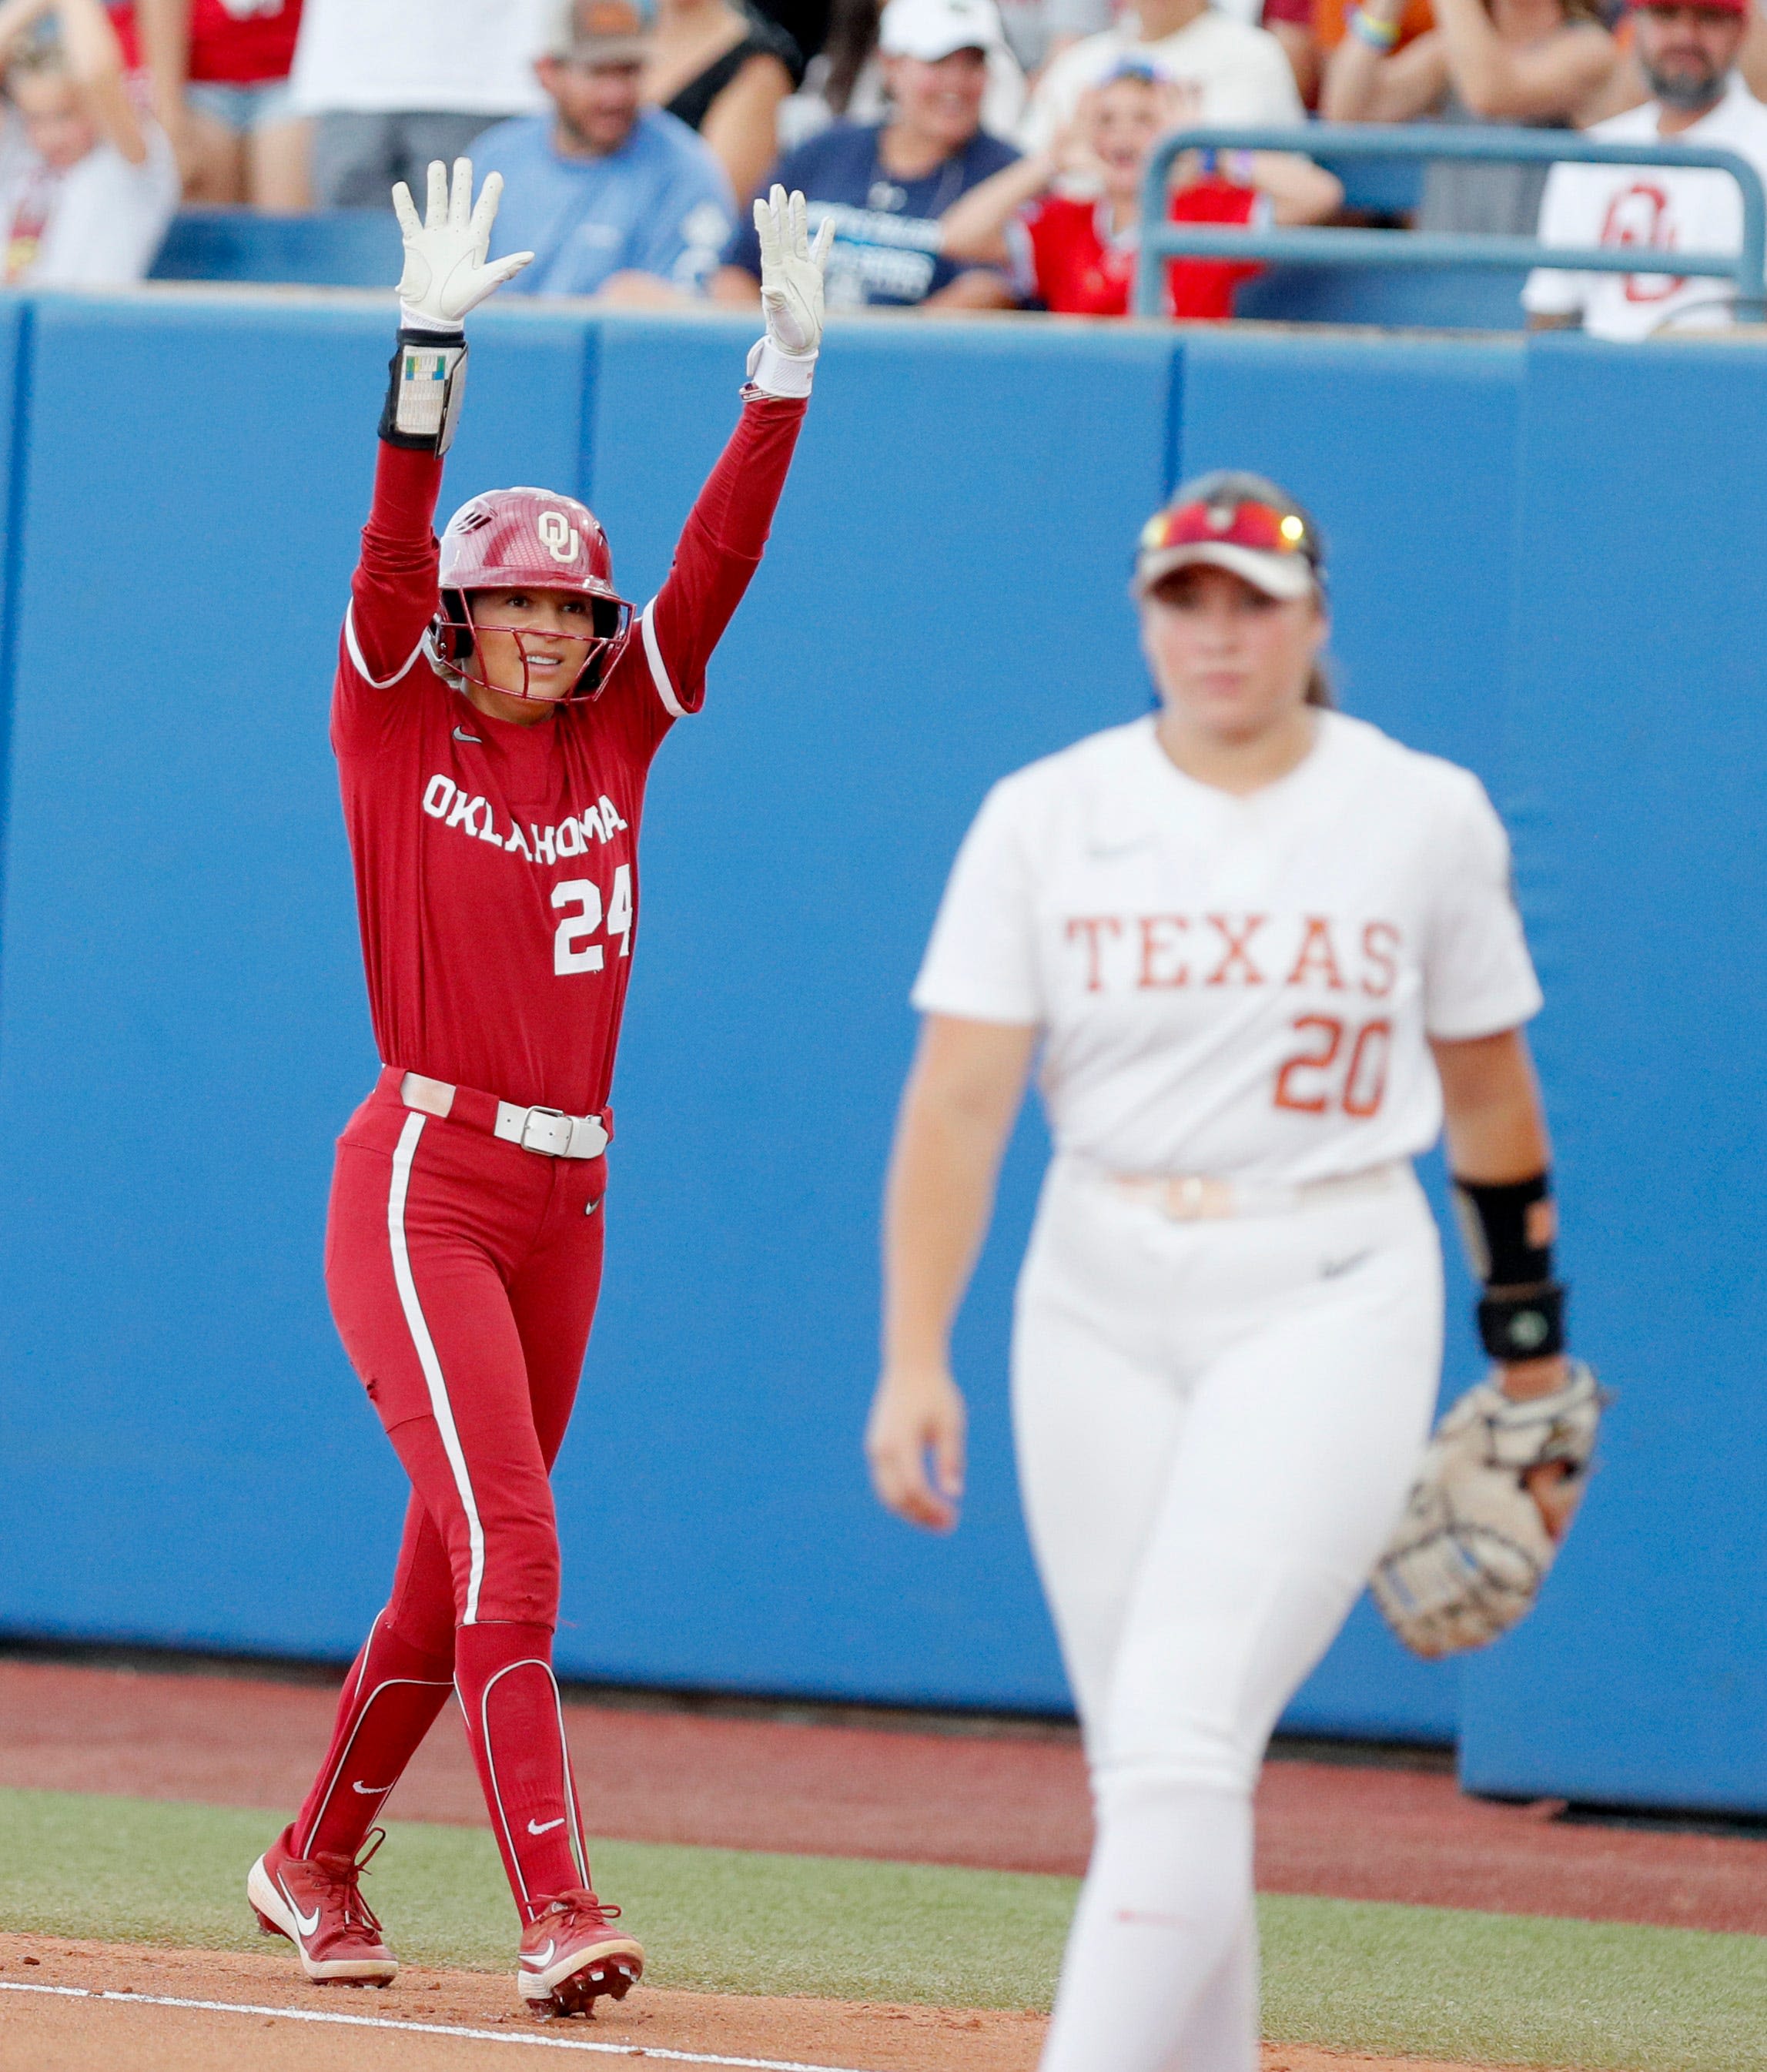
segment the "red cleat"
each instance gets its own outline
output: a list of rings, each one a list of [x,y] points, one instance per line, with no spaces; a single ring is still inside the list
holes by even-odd
[[[521,1939],[518,1975],[520,1996],[535,2012],[552,2014],[592,2012],[594,2000],[604,1996],[620,2000],[642,1975],[644,1959],[641,1945],[612,1926],[621,1910],[602,1905],[591,1889],[577,1889],[557,1895],[525,1930]]]
[[[344,1856],[320,1855],[310,1859],[296,1858],[287,1849],[287,1830],[255,1864],[248,1877],[248,1897],[264,1933],[281,1934],[294,1943],[306,1978],[318,1983],[333,1982],[384,1987],[396,1976],[399,1964],[382,1940],[380,1925],[360,1892],[360,1872],[385,1836],[378,1831],[360,1861]]]

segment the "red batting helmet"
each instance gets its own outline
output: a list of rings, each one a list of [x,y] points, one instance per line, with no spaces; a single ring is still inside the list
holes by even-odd
[[[476,590],[525,589],[573,592],[590,600],[593,633],[582,638],[585,658],[568,698],[595,697],[630,634],[632,607],[613,587],[610,552],[602,527],[586,506],[573,498],[531,487],[488,491],[466,502],[449,520],[440,544],[441,608],[431,627],[431,656],[448,676],[496,689],[471,666],[480,631],[507,631],[514,637],[524,662],[523,689],[505,694],[528,697],[528,630],[487,626],[474,619],[471,598]]]

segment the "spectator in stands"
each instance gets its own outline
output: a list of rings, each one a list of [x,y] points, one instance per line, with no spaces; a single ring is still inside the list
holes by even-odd
[[[495,121],[544,108],[532,65],[544,42],[549,0],[306,0],[290,81],[296,110],[316,117],[311,154],[312,191],[318,206],[385,208],[390,185],[402,179],[421,196],[432,159],[452,162]]]
[[[7,0],[0,7],[0,66],[12,109],[0,139],[0,220],[6,235],[5,282],[10,286],[105,288],[139,281],[147,272],[178,204],[180,183],[171,145],[156,121],[138,111],[125,86],[121,46],[101,0]]]
[[[1183,100],[1170,82],[1143,60],[1127,58],[1103,82],[1082,96],[1077,114],[1049,151],[1029,155],[980,184],[953,205],[944,220],[946,254],[1004,266],[1021,296],[1058,314],[1120,316],[1128,314],[1139,243],[1140,189],[1149,154],[1158,138],[1183,119]],[[1286,154],[1233,154],[1225,166],[1186,165],[1170,199],[1173,220],[1227,224],[1313,221],[1334,212],[1342,199],[1338,181],[1309,161]],[[1187,320],[1230,318],[1235,284],[1260,270],[1256,266],[1185,258],[1168,263],[1166,314]]]
[[[492,257],[530,249],[536,257],[509,285],[507,293],[611,294],[646,300],[645,282],[694,292],[704,289],[737,217],[734,195],[722,166],[707,144],[673,115],[643,105],[641,85],[652,46],[649,0],[562,0],[536,73],[552,105],[549,114],[513,119],[488,132],[475,148],[479,166],[503,174],[507,190],[496,224]]]
[[[1646,5],[1636,8],[1634,50],[1654,98],[1644,105],[1596,125],[1589,134],[1604,142],[1667,142],[1728,148],[1747,160],[1767,182],[1767,110],[1733,71],[1749,26],[1749,0],[1698,0],[1698,4]],[[1542,205],[1538,234],[1552,246],[1638,246],[1681,253],[1735,253],[1741,245],[1741,206],[1736,183],[1721,171],[1564,163],[1552,167]],[[1529,276],[1522,300],[1534,327],[1580,326],[1593,335],[1638,339],[1669,329],[1713,329],[1734,321],[1735,285],[1726,280],[1662,274],[1580,273],[1541,269]]]
[[[747,195],[778,154],[777,109],[802,80],[803,68],[796,46],[780,27],[741,0],[661,0],[644,84],[645,97],[698,133],[721,162],[735,194]]]
[[[1323,51],[1315,28],[1316,0],[1263,0],[1258,23],[1276,38],[1288,59],[1303,104],[1310,109],[1317,104],[1323,73]]]
[[[1397,49],[1406,0],[1362,0],[1327,68],[1321,101],[1321,114],[1333,121],[1403,122],[1429,116],[1451,123],[1486,122],[1546,127],[1582,127],[1604,113],[1621,59],[1615,39],[1601,23],[1596,0],[1433,0],[1436,27]],[[1416,227],[1433,232],[1527,235],[1533,230],[1547,175],[1544,165],[1439,162],[1427,168]]]
[[[136,0],[136,18],[143,58],[150,75],[154,107],[177,156],[187,203],[249,205],[281,214],[300,212],[309,207],[310,123],[294,113],[288,80],[301,16],[301,0],[258,0],[248,10],[236,0]]]
[[[1309,106],[1317,106],[1321,97],[1325,69],[1347,35],[1357,0],[1278,0],[1278,4],[1306,4],[1310,15],[1310,34],[1318,72],[1318,84],[1308,100]],[[1435,14],[1430,0],[1404,0],[1394,49],[1401,50],[1435,27]]]
[[[1110,74],[1127,56],[1144,58],[1185,89],[1191,120],[1213,124],[1301,125],[1305,116],[1292,68],[1276,36],[1202,0],[1140,0],[1135,14],[1117,26],[1083,39],[1052,61],[1039,82],[1017,137],[1026,151],[1046,151],[1074,117],[1082,93]]]
[[[807,69],[803,85],[779,110],[780,148],[788,151],[840,121],[876,125],[891,113],[885,63],[879,49],[879,23],[884,0],[834,0],[828,42]],[[987,80],[981,108],[981,126],[995,137],[1010,138],[1022,118],[1027,97],[1025,67],[1007,40],[1012,28],[1006,13],[1001,13],[1001,39],[986,51]],[[1021,34],[1027,10],[1041,16],[1030,46],[1042,48],[1104,25],[1110,17],[1110,0],[1008,0],[1011,15],[1019,17]]]
[[[960,195],[1017,158],[1015,150],[980,126],[988,56],[1004,39],[993,0],[889,0],[880,24],[880,44],[894,113],[886,123],[839,122],[783,156],[768,179],[805,193],[812,233],[832,218],[836,232],[824,277],[828,306],[885,306],[943,308],[1009,307],[1015,298],[1003,273],[992,266],[967,266],[942,254],[940,218]],[[717,300],[737,306],[754,306],[759,294],[759,247],[751,224],[740,224],[713,286]]]

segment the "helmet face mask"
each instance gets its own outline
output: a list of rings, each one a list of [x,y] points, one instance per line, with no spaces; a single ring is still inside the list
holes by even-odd
[[[596,594],[590,601],[591,632],[581,635],[503,623],[480,616],[474,607],[483,593],[451,590],[442,592],[442,608],[432,627],[432,646],[446,665],[443,674],[502,696],[548,705],[594,700],[603,688],[608,672],[630,635],[632,608],[625,600]],[[529,643],[549,653],[561,644],[581,654],[569,689],[561,693],[534,689]],[[520,686],[492,681],[484,670],[483,635],[501,634],[513,641],[521,666]]]
[[[606,536],[590,512],[577,500],[540,489],[522,487],[491,491],[471,500],[450,518],[440,544],[440,606],[425,643],[433,667],[459,689],[471,684],[500,695],[548,705],[594,699],[601,689],[631,634],[633,607],[614,589]],[[581,636],[498,624],[474,612],[478,592],[517,590],[573,594],[589,601],[592,631]],[[564,696],[532,688],[529,642],[555,648],[561,641],[581,645],[583,660]],[[493,631],[510,635],[522,660],[520,689],[491,682],[484,672],[482,635]]]

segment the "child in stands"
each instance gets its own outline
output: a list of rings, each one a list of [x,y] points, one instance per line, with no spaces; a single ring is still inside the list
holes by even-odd
[[[9,108],[0,142],[0,236],[4,237],[4,282],[14,286],[106,287],[139,281],[150,265],[179,199],[179,179],[170,145],[157,125],[138,109],[126,86],[121,46],[101,0],[8,0],[0,6],[0,62]]]
[[[1082,97],[1075,119],[1059,131],[1050,150],[1019,160],[960,199],[943,219],[947,257],[1006,267],[1021,297],[1058,314],[1122,316],[1130,307],[1139,245],[1141,188],[1149,154],[1161,135],[1197,117],[1194,95],[1146,59],[1127,58]],[[1315,222],[1334,212],[1342,196],[1338,181],[1310,162],[1287,154],[1231,154],[1179,161],[1169,206],[1173,221],[1237,224]],[[1166,314],[1192,320],[1231,318],[1235,286],[1260,270],[1253,265],[1181,258],[1167,265]]]

